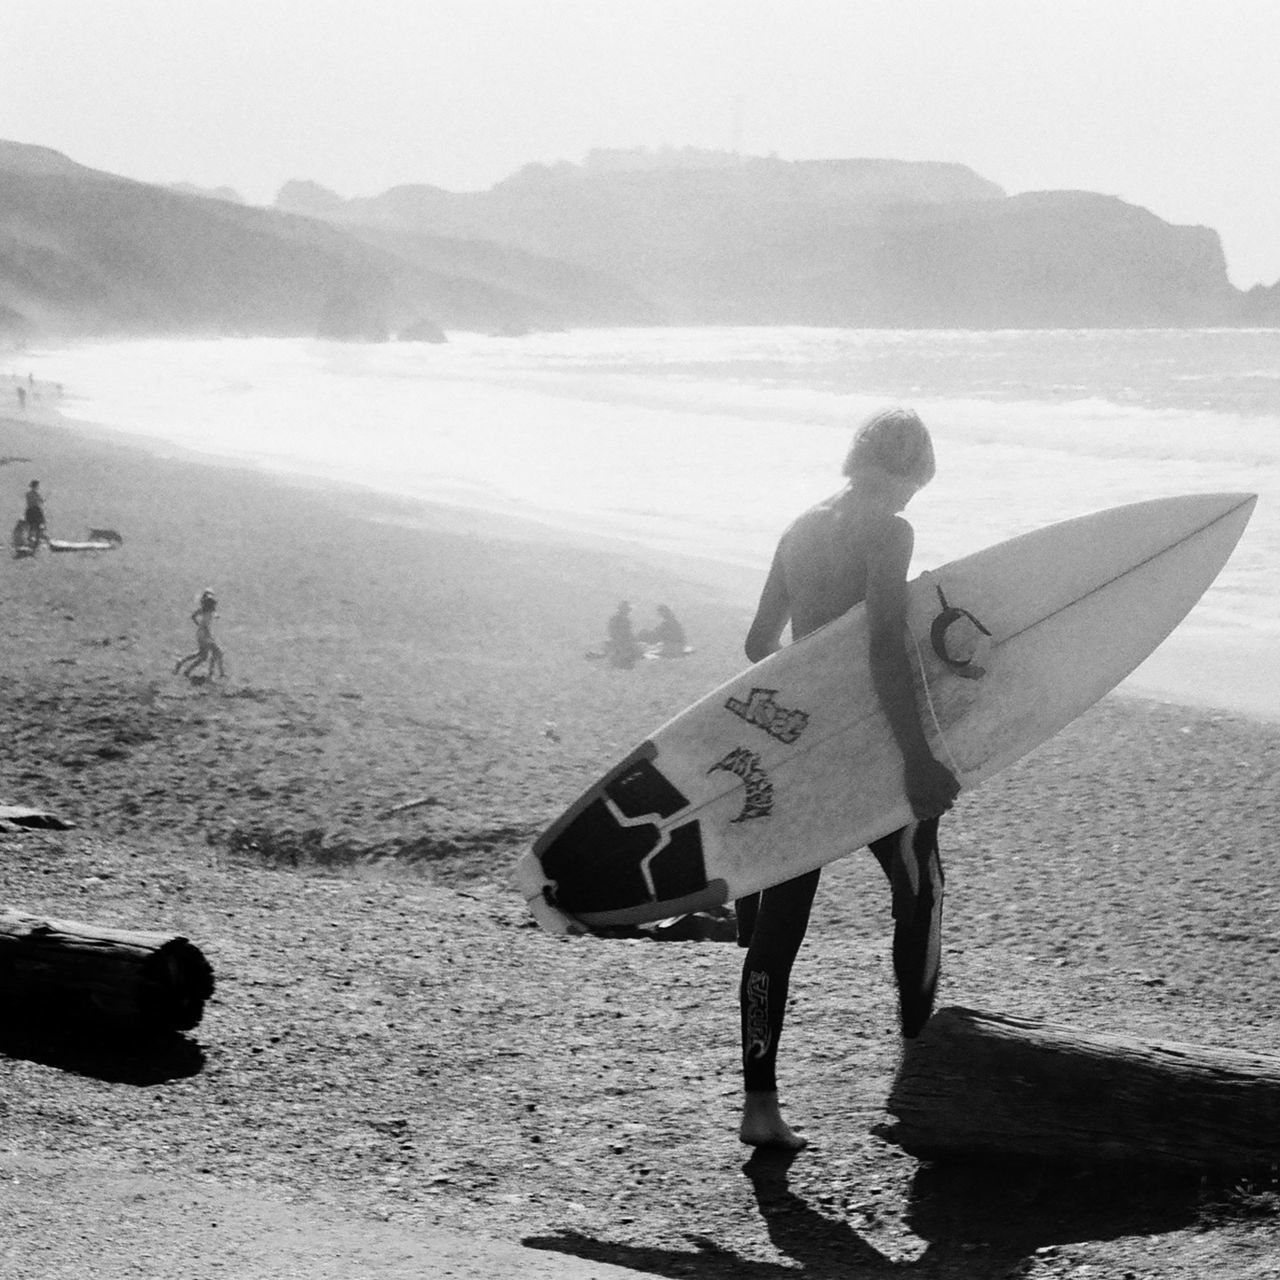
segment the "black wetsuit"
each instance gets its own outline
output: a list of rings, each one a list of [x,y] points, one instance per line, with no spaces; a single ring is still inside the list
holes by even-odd
[[[744,1083],[748,1091],[775,1091],[777,1050],[787,1002],[791,969],[804,938],[821,873],[820,868],[736,902],[739,944],[747,948],[740,988]],[[942,872],[937,843],[938,819],[933,817],[870,843],[869,847],[892,884],[894,880],[894,858],[904,837],[910,839],[919,874],[919,891],[911,905],[909,892],[895,893],[894,967],[899,989],[902,1035],[914,1038],[931,1013],[937,982],[936,958],[929,955],[929,936],[940,925]]]

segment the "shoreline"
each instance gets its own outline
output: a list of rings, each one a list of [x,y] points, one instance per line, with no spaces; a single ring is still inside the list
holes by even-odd
[[[39,425],[109,447],[122,447],[181,464],[252,474],[279,486],[332,499],[345,510],[366,510],[366,519],[430,533],[440,531],[522,542],[532,546],[565,547],[632,560],[712,591],[717,602],[742,613],[744,635],[768,566],[759,569],[581,528],[552,512],[538,513],[492,504],[450,501],[446,496],[411,497],[336,479],[272,466],[259,461],[201,452],[117,427],[68,416],[55,407],[42,407],[22,420],[0,412],[0,424],[16,427]],[[1253,678],[1273,656],[1274,642],[1262,634],[1239,634],[1228,639],[1196,622],[1193,612],[1112,694],[1245,717],[1271,724],[1280,723],[1280,684]]]
[[[520,509],[518,505],[450,500],[445,494],[414,496],[321,474],[274,465],[258,459],[201,451],[125,428],[68,415],[55,407],[45,407],[25,418],[15,418],[0,409],[0,427],[41,426],[111,448],[130,449],[158,459],[198,467],[251,474],[283,487],[332,498],[347,510],[376,507],[379,513],[366,516],[373,521],[429,531],[438,529],[478,536],[490,535],[541,544],[566,544],[589,551],[642,560],[663,571],[693,578],[736,607],[752,610],[768,565],[757,568],[588,529],[553,511]]]

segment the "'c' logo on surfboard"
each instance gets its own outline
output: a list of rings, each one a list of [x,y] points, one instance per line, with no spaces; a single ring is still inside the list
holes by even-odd
[[[735,823],[770,815],[773,807],[773,793],[771,780],[761,765],[757,754],[744,747],[737,747],[708,769],[708,774],[720,771],[732,773],[743,780],[746,792],[744,808],[737,818],[731,819]]]
[[[745,699],[729,697],[724,705],[727,710],[752,725],[760,728],[776,739],[786,744],[792,744],[798,739],[808,724],[809,716],[807,712],[783,707],[773,699],[778,690],[754,687]]]
[[[992,634],[969,610],[949,605],[940,584],[936,588],[942,611],[933,620],[930,631],[931,644],[935,653],[949,669],[957,675],[969,679],[978,679],[986,674],[986,669],[976,660],[988,647],[985,642]],[[957,631],[953,637],[948,635],[954,627]]]

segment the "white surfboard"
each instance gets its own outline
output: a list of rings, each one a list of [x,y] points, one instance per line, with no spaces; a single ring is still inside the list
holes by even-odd
[[[871,684],[864,605],[745,671],[669,721],[583,794],[517,862],[514,881],[541,925],[556,932],[647,922],[721,904],[809,871],[908,824],[912,815],[903,789],[902,760]],[[1246,494],[1205,494],[1162,499],[1113,508],[1030,532],[923,574],[910,583],[909,649],[916,664],[920,713],[935,753],[969,789],[1048,739],[1120,682],[1173,630],[1221,570],[1249,520],[1257,497]]]

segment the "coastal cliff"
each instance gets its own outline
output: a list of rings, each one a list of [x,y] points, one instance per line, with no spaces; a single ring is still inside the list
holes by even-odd
[[[1280,286],[1243,293],[1230,285],[1218,235],[1208,228],[1176,226],[1111,196],[1065,191],[1010,195],[962,165],[878,160],[787,161],[703,153],[594,152],[581,164],[530,165],[485,192],[456,193],[429,186],[400,186],[373,197],[348,200],[311,182],[288,182],[271,209],[247,205],[229,188],[156,187],[87,168],[47,148],[0,142],[0,333],[9,337],[169,334],[310,335],[375,342],[398,336],[442,340],[449,328],[498,333],[600,325],[792,324],[867,327],[1160,327],[1280,324]]]
[[[429,186],[398,187],[373,198],[345,201],[322,189],[287,186],[276,206],[354,226],[394,227],[498,241],[612,274],[651,300],[665,324],[800,324],[878,327],[1052,327],[1169,326],[1240,323],[1244,296],[1230,285],[1219,238],[1208,228],[1176,226],[1114,197],[1070,191],[1009,195],[963,166],[876,160],[805,161],[747,160],[731,165],[624,168],[625,157],[603,163],[593,154],[584,165],[530,166],[488,191],[460,195]]]

